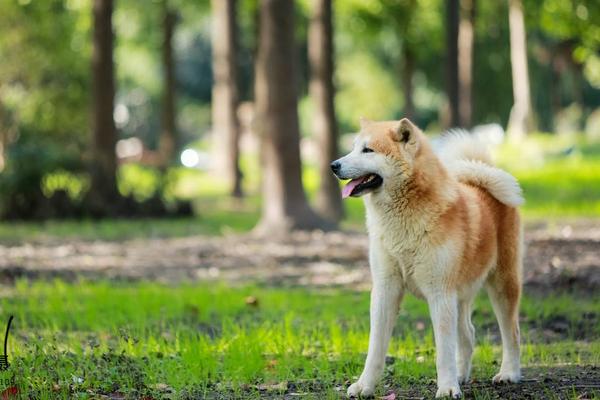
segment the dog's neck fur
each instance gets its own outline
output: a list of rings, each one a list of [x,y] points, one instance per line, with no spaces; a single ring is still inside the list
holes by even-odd
[[[388,217],[404,219],[430,221],[442,215],[458,198],[457,182],[447,171],[439,159],[433,152],[423,136],[419,151],[416,157],[412,175],[404,179],[395,186],[383,189],[380,193],[375,193],[365,196],[365,207],[385,213]]]

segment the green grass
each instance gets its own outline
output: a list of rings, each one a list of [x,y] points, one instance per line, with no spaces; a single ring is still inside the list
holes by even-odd
[[[524,191],[526,202],[522,209],[524,214],[528,219],[541,218],[588,217],[600,217],[600,147],[600,143],[588,143],[577,137],[546,135],[539,134],[522,143],[504,145],[498,152],[497,157],[500,166],[514,174],[518,179]],[[574,149],[568,156],[560,154],[570,147]]]
[[[14,381],[25,397],[46,398],[88,398],[102,394],[121,393],[134,398],[145,396],[160,398],[170,389],[174,397],[203,397],[214,393],[226,397],[254,398],[266,393],[257,389],[262,384],[277,394],[276,384],[295,384],[295,391],[317,393],[315,398],[340,398],[339,389],[360,373],[368,340],[368,293],[334,289],[267,288],[256,286],[229,288],[223,285],[201,285],[165,286],[154,283],[96,283],[30,282],[20,281],[15,286],[2,288],[0,306],[4,316],[15,315],[9,343],[10,369],[0,375],[0,382]],[[588,317],[598,310],[600,299],[597,295],[583,298],[563,295],[542,299],[525,296],[522,309],[523,363],[527,365],[600,364],[600,320]],[[387,369],[387,380],[398,387],[427,386],[435,376],[433,339],[426,304],[408,296],[398,320],[389,353],[397,361]],[[500,351],[495,335],[495,321],[487,300],[479,298],[473,320],[479,334],[474,364],[474,378],[487,381],[498,367]],[[569,327],[567,332],[547,343],[540,332],[558,318]],[[259,305],[247,305],[246,296],[255,296]],[[487,398],[484,390],[477,398]]]

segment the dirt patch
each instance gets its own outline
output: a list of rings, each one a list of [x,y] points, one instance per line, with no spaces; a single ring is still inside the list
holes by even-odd
[[[479,381],[475,380],[462,386],[463,398],[468,399],[482,398],[489,399],[509,399],[513,400],[536,399],[596,399],[600,394],[600,366],[586,366],[546,367],[523,368],[523,381],[517,384],[492,384],[491,380],[485,381]],[[392,390],[398,399],[426,399],[433,398],[435,394],[435,385],[433,382],[426,386],[422,385],[406,390],[400,389]]]
[[[529,399],[596,399],[600,394],[600,366],[566,366],[564,367],[542,367],[524,368],[522,382],[515,384],[492,384],[490,380],[485,382],[476,380],[461,386],[464,399],[473,399],[477,398],[522,400]],[[393,382],[386,385],[391,388],[388,393],[394,393],[397,399],[425,399],[434,398],[436,387],[434,381],[427,384],[413,385],[410,389],[402,388],[394,388]]]
[[[600,366],[586,366],[535,367],[523,369],[523,381],[517,384],[492,384],[491,379],[484,381],[475,380],[461,386],[464,399],[502,399],[517,400],[550,399],[597,399],[600,395]],[[346,398],[345,391],[350,381],[340,383],[311,380],[295,382],[281,382],[270,385],[263,384],[247,385],[240,391],[231,391],[217,385],[197,391],[189,389],[182,393],[182,398],[187,399],[196,398],[201,392],[202,398],[209,399],[259,398],[270,399],[316,399],[325,398],[327,392],[333,391],[339,393],[339,398]],[[386,378],[382,383],[384,390],[384,395],[378,395],[374,399],[403,400],[431,399],[435,397],[436,387],[434,380],[415,379],[400,388],[392,378]]]
[[[10,245],[0,245],[0,280],[9,283],[20,277],[37,278],[61,278],[72,281],[82,277],[93,279],[157,280],[166,282],[222,280],[234,283],[251,281],[279,285],[343,286],[358,289],[367,289],[371,285],[367,259],[368,243],[365,233],[354,232],[314,232],[297,233],[267,240],[249,235],[236,235],[221,237],[191,237],[172,239],[131,240],[122,242],[96,242],[73,241]],[[526,231],[527,248],[524,266],[524,280],[527,290],[542,291],[562,289],[594,291],[600,288],[600,230],[592,220],[587,226],[534,227]]]

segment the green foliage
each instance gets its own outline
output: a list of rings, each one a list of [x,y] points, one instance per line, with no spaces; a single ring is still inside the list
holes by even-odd
[[[86,175],[82,174],[78,174],[62,169],[58,169],[42,176],[41,188],[45,197],[50,197],[59,191],[63,191],[67,193],[68,197],[75,200],[80,200],[88,189],[89,185],[89,181]]]
[[[119,174],[118,185],[120,193],[126,196],[133,196],[136,200],[141,201],[146,200],[156,195],[159,191],[162,179],[161,174],[157,169],[145,167],[134,164],[128,164],[119,168]]]
[[[350,56],[339,59],[336,73],[339,84],[339,89],[336,99],[336,109],[343,127],[347,130],[357,131],[358,127],[358,117],[363,116],[374,119],[392,119],[399,112],[402,101],[397,90],[392,89],[396,84],[394,79],[388,71],[377,60],[372,58],[366,53],[355,52]]]
[[[415,101],[420,113],[420,122],[429,123],[442,103],[440,96],[430,96],[431,91],[437,92],[443,86],[442,71],[439,67],[439,61],[443,54],[442,2],[435,0],[405,0],[401,1],[348,1],[336,3],[335,14],[337,57],[338,68],[336,72],[340,89],[336,98],[343,128],[355,127],[359,116],[365,116],[373,119],[384,118],[394,118],[402,115],[403,105],[401,75],[405,47],[412,54],[418,67],[415,80],[418,85]],[[420,45],[426,40],[427,46]]]
[[[73,177],[73,175],[81,172],[82,166],[75,148],[60,147],[46,138],[23,138],[15,145],[11,146],[6,154],[6,167],[0,175],[0,216],[4,218],[35,218],[52,217],[57,210],[55,206],[60,207],[69,199],[61,196],[60,200],[54,197],[59,189],[79,198],[84,185],[77,182],[63,182],[67,186],[62,185],[56,178],[48,180],[49,174],[62,173],[63,177]],[[58,200],[60,204],[53,205],[52,199]]]
[[[575,48],[573,54],[574,59],[580,63],[585,63],[590,57],[598,57],[597,52],[600,48],[600,8],[595,0],[573,0],[569,1],[551,0],[544,0],[541,6],[537,1],[534,8],[533,4],[528,8],[528,12],[536,16],[542,30],[551,37],[556,39],[575,42]]]
[[[29,135],[50,136],[67,143],[73,140],[84,143],[88,117],[89,81],[89,66],[90,44],[88,37],[90,26],[89,8],[81,2],[71,1],[51,0],[47,1],[15,2],[11,1],[2,3],[1,12],[3,16],[0,22],[0,57],[3,61],[0,65],[0,105],[6,109],[18,131]],[[7,124],[3,120],[1,126]]]

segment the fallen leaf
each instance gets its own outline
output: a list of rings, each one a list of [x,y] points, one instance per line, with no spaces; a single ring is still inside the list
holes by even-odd
[[[396,400],[396,395],[393,391],[382,397],[379,398],[382,400]]]
[[[249,306],[257,307],[259,304],[259,303],[258,299],[254,296],[249,296],[245,298],[245,304]]]
[[[3,400],[14,399],[19,397],[19,391],[18,387],[14,386],[10,386],[2,391],[0,394],[1,399]]]
[[[272,391],[283,392],[287,390],[288,386],[288,382],[287,381],[283,381],[275,384],[262,384],[257,386],[258,390],[272,392]]]
[[[156,390],[163,392],[174,392],[174,389],[168,385],[164,383],[157,383],[153,385],[152,386],[150,386]]]

